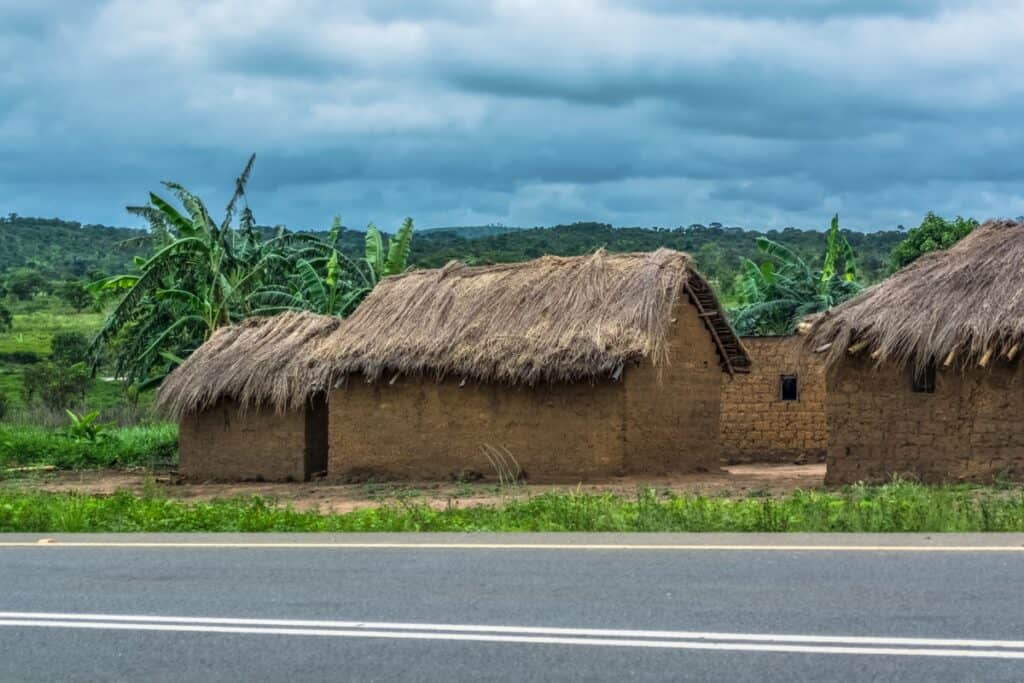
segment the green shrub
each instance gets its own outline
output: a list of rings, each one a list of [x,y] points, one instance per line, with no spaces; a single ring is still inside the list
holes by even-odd
[[[57,286],[57,293],[60,297],[63,300],[76,311],[79,312],[94,304],[94,299],[84,283],[78,280],[67,280]]]
[[[69,420],[67,431],[68,436],[77,441],[86,441],[95,443],[106,438],[109,434],[107,430],[108,424],[99,421],[100,411],[95,411],[79,414],[69,410],[65,410]]]
[[[10,293],[18,299],[24,301],[30,299],[39,292],[49,293],[49,280],[40,272],[31,268],[23,267],[12,271],[8,274],[6,286]]]
[[[83,363],[88,359],[90,340],[84,333],[77,331],[68,331],[55,334],[51,341],[51,351],[50,360],[58,365],[69,367],[79,363]]]
[[[91,381],[89,370],[83,362],[68,366],[50,362],[26,366],[23,376],[23,396],[25,404],[32,404],[37,400],[49,408],[56,410],[65,410],[76,402],[83,402]]]
[[[977,220],[958,216],[950,221],[929,211],[920,225],[910,230],[905,238],[893,248],[891,255],[892,266],[894,270],[908,265],[924,254],[934,251],[947,249],[971,232],[978,224]]]
[[[81,469],[124,466],[144,466],[167,465],[176,463],[177,445],[177,425],[164,424],[104,430],[105,437],[94,441],[71,438],[66,431],[32,426],[0,424],[0,467],[23,465],[54,465],[62,469]]]
[[[9,411],[10,405],[8,396],[4,393],[0,393],[0,420],[3,420],[7,415]]]

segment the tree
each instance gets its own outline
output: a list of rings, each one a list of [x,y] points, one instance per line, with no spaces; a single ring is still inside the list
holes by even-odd
[[[68,366],[88,361],[90,339],[80,332],[65,332],[56,334],[51,341],[51,350],[50,359],[59,365]]]
[[[738,332],[745,335],[791,333],[802,318],[810,314],[823,311],[855,295],[863,287],[858,283],[854,251],[839,227],[839,219],[837,214],[832,220],[827,236],[827,247],[820,269],[814,270],[801,258],[789,248],[763,237],[757,240],[758,250],[771,258],[759,266],[748,259],[743,259],[742,270],[737,286],[743,303],[732,312],[731,321]]]
[[[86,391],[91,380],[87,364],[79,363],[68,366],[52,362],[45,362],[26,366],[24,371],[22,391],[25,402],[29,404],[38,400],[51,409],[62,410],[71,407],[75,400],[84,401]]]
[[[40,292],[46,292],[49,288],[47,279],[37,270],[30,268],[19,268],[10,273],[7,280],[7,288],[13,296],[20,300],[25,301],[30,299],[36,294]]]
[[[0,332],[10,332],[13,328],[13,318],[10,310],[4,306],[0,304]]]
[[[326,240],[315,235],[286,233],[282,228],[270,239],[262,238],[248,205],[240,211],[237,228],[233,224],[238,202],[243,199],[254,160],[252,156],[236,181],[234,194],[219,225],[213,221],[202,200],[177,183],[164,183],[175,195],[182,209],[151,192],[149,204],[128,210],[148,219],[153,252],[148,258],[136,258],[137,273],[112,276],[89,285],[92,294],[117,293],[122,295],[92,345],[94,368],[101,360],[101,350],[113,356],[116,374],[139,389],[157,384],[164,376],[221,327],[238,322],[248,316],[295,309],[338,315],[347,315],[382,277],[405,270],[414,226],[409,218],[389,242],[386,257],[381,236],[374,227],[365,238],[366,257],[355,260],[344,255],[339,247],[341,224],[337,218]]]
[[[149,220],[154,253],[147,258],[137,258],[138,273],[112,276],[91,285],[92,292],[125,291],[92,344],[96,364],[102,348],[114,351],[117,374],[143,386],[154,384],[220,327],[235,322],[253,313],[252,295],[264,284],[264,278],[283,257],[272,241],[264,242],[256,231],[253,215],[247,206],[241,212],[238,228],[232,225],[239,200],[243,198],[256,155],[252,156],[236,181],[235,190],[220,224],[215,223],[201,199],[173,181],[162,183],[178,198],[184,213],[158,194],[150,193],[148,205],[127,209]]]
[[[890,255],[893,271],[911,263],[924,254],[933,251],[947,249],[971,232],[979,224],[975,219],[958,216],[952,220],[946,219],[929,211],[920,225],[909,232],[904,240],[895,246]]]
[[[77,312],[79,312],[94,304],[94,298],[87,288],[85,284],[78,280],[67,280],[57,288],[58,295],[70,306]]]
[[[45,362],[31,364],[25,367],[23,378],[22,393],[26,403],[32,403],[38,399],[44,405],[55,410],[63,410],[72,406],[75,401],[84,402],[86,392],[91,382],[87,361],[89,349],[89,339],[81,332],[66,332],[55,335],[51,341],[51,354]]]

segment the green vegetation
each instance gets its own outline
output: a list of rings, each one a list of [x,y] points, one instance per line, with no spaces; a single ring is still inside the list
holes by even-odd
[[[249,316],[295,307],[343,316],[353,309],[380,277],[399,273],[406,268],[412,238],[413,222],[408,218],[384,250],[382,234],[371,224],[364,238],[365,258],[349,259],[337,248],[342,226],[338,218],[326,238],[282,232],[267,240],[256,227],[252,211],[246,206],[241,210],[237,228],[233,223],[238,203],[245,198],[245,189],[255,158],[254,154],[236,181],[234,193],[219,224],[215,223],[202,200],[177,183],[165,182],[183,208],[182,212],[163,197],[150,192],[148,205],[128,209],[149,221],[153,253],[147,258],[138,258],[136,273],[111,276],[91,285],[94,294],[123,292],[96,337],[93,348],[98,354],[105,349],[114,357],[115,375],[140,391],[154,386],[219,328],[239,322]]]
[[[998,491],[965,487],[930,487],[898,482],[880,487],[853,486],[838,492],[798,491],[782,499],[758,497],[742,499],[660,496],[650,489],[639,492],[635,498],[567,493],[548,493],[525,500],[493,506],[436,509],[412,501],[340,514],[300,512],[257,497],[188,504],[151,495],[139,498],[124,492],[109,497],[0,491],[0,532],[269,531],[586,531],[793,532],[931,532],[1024,531],[1024,491]]]
[[[254,159],[250,158],[238,181],[222,222],[216,225],[202,201],[178,183],[164,182],[184,207],[185,215],[162,197],[150,192],[148,205],[128,209],[150,221],[153,255],[139,260],[137,274],[115,275],[93,284],[94,293],[125,290],[96,337],[95,346],[97,352],[105,347],[113,352],[117,376],[138,387],[153,386],[219,328],[254,314],[253,296],[275,264],[276,255],[255,232],[251,210],[244,208],[238,229],[232,226],[238,201],[242,199]]]
[[[57,219],[27,218],[12,214],[0,220],[6,248],[0,256],[0,421],[45,426],[65,439],[70,412],[92,425],[132,425],[149,421],[150,388],[219,327],[253,315],[298,309],[343,316],[349,314],[381,278],[414,267],[438,267],[453,259],[479,264],[521,261],[545,255],[580,255],[602,247],[614,252],[645,251],[666,247],[689,252],[734,314],[736,327],[744,334],[788,333],[803,315],[828,308],[928,250],[948,247],[978,224],[970,218],[947,220],[930,213],[914,231],[855,232],[833,226],[826,232],[793,229],[761,232],[714,223],[665,228],[617,228],[596,222],[527,229],[493,225],[421,230],[412,249],[413,220],[408,219],[390,236],[371,225],[364,231],[346,229],[337,218],[329,231],[258,226],[244,198],[252,158],[238,179],[222,220],[214,221],[202,200],[177,183],[165,183],[176,203],[152,193],[146,205],[128,209],[148,222],[149,231],[84,225]],[[84,339],[95,340],[87,359],[82,352]],[[108,441],[105,427],[97,441]]]
[[[929,211],[920,226],[911,230],[905,239],[895,246],[891,255],[893,270],[898,269],[910,264],[922,255],[931,251],[947,249],[972,231],[979,224],[975,219],[958,216],[950,221]]]
[[[289,310],[310,311],[326,315],[348,316],[382,277],[403,273],[407,268],[413,233],[413,219],[406,218],[394,237],[389,239],[385,250],[383,234],[371,223],[368,227],[364,240],[364,256],[360,259],[353,259],[342,252],[340,242],[342,227],[340,217],[336,217],[326,240],[304,235],[299,243],[305,247],[298,252],[285,248],[279,256],[294,265],[283,276],[283,282],[258,291],[255,298],[262,303],[257,313],[268,314]]]
[[[0,423],[0,478],[4,469],[38,465],[51,465],[61,469],[81,469],[132,466],[160,466],[174,464],[177,453],[177,425],[162,424],[121,428],[108,428],[96,429],[96,423],[78,430],[74,428],[56,429],[30,425]]]
[[[613,252],[646,251],[667,247],[687,252],[694,256],[700,269],[714,284],[721,298],[727,303],[736,303],[736,279],[741,273],[742,259],[757,259],[762,255],[757,246],[757,239],[763,237],[786,247],[805,261],[817,260],[827,249],[827,232],[789,228],[782,230],[758,231],[735,227],[724,227],[717,223],[674,228],[617,228],[601,223],[578,223],[545,228],[512,230],[476,239],[466,238],[451,230],[424,231],[418,234],[416,248],[410,261],[416,266],[438,267],[453,259],[475,264],[522,261],[547,254],[574,255],[589,253],[601,246]],[[862,232],[843,230],[843,235],[857,254],[858,273],[867,283],[881,280],[889,272],[890,250],[907,234],[897,231]]]
[[[0,218],[0,232],[4,238],[4,248],[0,253],[0,272],[6,272],[8,280],[16,269],[25,268],[38,272],[51,281],[62,281],[68,279],[91,279],[90,272],[108,273],[122,271],[131,265],[133,257],[148,251],[148,235],[140,230],[99,225],[89,225],[52,218],[19,217],[16,213]]]
[[[805,316],[827,310],[853,296],[863,288],[858,281],[854,250],[839,228],[838,214],[832,220],[827,236],[827,246],[820,269],[814,270],[798,255],[783,245],[762,237],[756,242],[761,252],[772,259],[759,266],[748,259],[743,260],[743,273],[739,280],[741,305],[731,313],[733,325],[741,335],[791,333]]]
[[[805,260],[817,258],[826,248],[826,235],[819,230],[786,229],[761,231],[712,223],[668,228],[613,227],[604,223],[585,222],[568,225],[522,229],[487,226],[472,228],[417,229],[416,245],[409,255],[409,264],[418,267],[439,267],[454,259],[479,264],[521,261],[547,254],[574,255],[589,253],[600,247],[616,252],[653,250],[663,246],[692,253],[705,275],[715,282],[725,300],[732,300],[733,282],[741,269],[741,258],[758,259],[757,237],[764,237],[784,245]],[[13,269],[25,267],[37,270],[49,280],[45,290],[56,292],[69,277],[87,283],[113,273],[127,273],[134,265],[133,257],[151,254],[152,238],[149,232],[136,229],[81,225],[52,219],[16,218],[12,221],[0,217],[0,233],[12,235],[17,244],[13,251],[0,256],[0,272],[9,276]],[[857,254],[859,272],[866,282],[875,282],[890,272],[890,250],[908,235],[904,231],[891,230],[871,232],[843,231]],[[338,251],[356,261],[364,256],[366,232],[343,226],[337,243]],[[325,226],[296,229],[290,234],[326,240],[329,229]],[[276,228],[258,226],[253,229],[266,241],[279,234]]]
[[[77,332],[90,337],[101,327],[103,318],[99,313],[75,313],[67,309],[51,297],[42,297],[32,302],[38,306],[22,306],[21,310],[15,309],[12,316],[12,328],[8,331],[0,332],[0,359],[5,359],[8,354],[17,353],[34,354],[38,359],[50,354],[52,338],[62,333]]]
[[[93,378],[84,368],[70,369],[82,359],[82,343],[93,336],[102,324],[102,315],[97,313],[75,313],[55,298],[45,296],[13,304],[20,311],[13,315],[13,329],[0,332],[0,393],[9,406],[7,417],[17,416],[23,422],[27,410],[44,412],[42,421],[51,424],[65,421],[64,408],[111,410],[119,409],[127,403],[124,386],[101,375]],[[49,394],[53,408],[46,408],[43,393]],[[46,310],[35,310],[37,306],[43,306]]]

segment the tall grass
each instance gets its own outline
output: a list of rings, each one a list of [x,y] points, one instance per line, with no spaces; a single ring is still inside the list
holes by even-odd
[[[784,498],[735,499],[676,496],[659,497],[652,491],[642,491],[634,497],[549,493],[499,506],[434,509],[426,505],[408,502],[336,515],[297,511],[264,498],[250,497],[189,504],[153,496],[136,497],[124,492],[107,497],[67,494],[0,492],[0,532],[269,531],[311,532],[406,531],[545,531],[780,532],[931,532],[1024,531],[1024,494],[1020,489],[1008,492],[962,487],[933,487],[898,482],[878,487],[851,487],[839,492],[798,491]]]
[[[61,469],[73,469],[144,465],[155,466],[173,464],[177,457],[177,425],[161,423],[159,424],[106,430],[97,441],[77,440],[68,436],[64,431],[29,425],[0,424],[0,469],[30,465],[53,465]]]

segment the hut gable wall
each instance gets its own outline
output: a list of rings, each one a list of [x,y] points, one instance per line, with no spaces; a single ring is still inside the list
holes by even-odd
[[[722,375],[722,415],[720,430],[722,460],[728,463],[751,462],[775,462],[824,459],[827,445],[825,368],[822,358],[805,350],[803,338],[794,335],[781,337],[747,337],[742,340],[752,360],[750,374]],[[781,401],[780,378],[784,375],[797,375],[798,401]]]
[[[1024,476],[1024,420],[1020,420],[1020,408],[1024,403],[1024,375],[1003,363],[987,369],[937,371],[934,394],[911,392],[911,370],[888,364],[876,369],[872,360],[861,357],[839,362],[829,373],[827,483],[884,482],[896,474],[931,483],[954,481],[988,482],[1000,475],[1018,479]]]
[[[570,482],[635,473],[684,472],[716,466],[720,370],[714,344],[694,309],[688,304],[678,306],[670,337],[670,363],[653,368],[648,363],[626,368],[621,382],[542,383],[532,387],[408,377],[369,383],[356,376],[332,393],[329,403],[330,473],[345,478],[449,479],[461,476],[495,478],[497,474],[484,449],[509,453],[531,482]]]
[[[237,404],[229,401],[222,401],[213,407],[201,413],[183,416],[179,424],[179,470],[184,477],[192,479],[258,480],[275,481],[302,481],[305,477],[306,417],[304,411],[291,411],[281,415],[270,410],[251,409],[240,415]]]
[[[631,474],[654,474],[717,469],[719,447],[718,430],[722,373],[714,342],[694,307],[684,301],[676,304],[673,313],[674,323],[668,339],[669,361],[658,366],[647,362],[629,369],[624,377],[625,397],[623,420],[626,437],[625,469]]]

